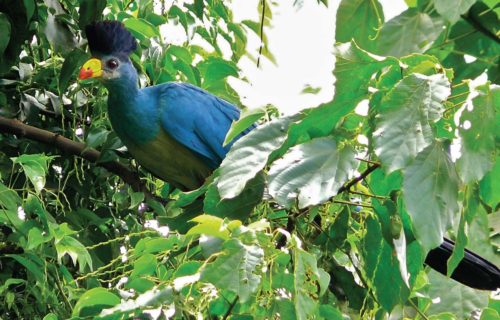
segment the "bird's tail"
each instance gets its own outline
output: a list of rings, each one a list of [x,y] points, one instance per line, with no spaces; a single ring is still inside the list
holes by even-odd
[[[460,262],[452,274],[451,278],[469,287],[482,290],[489,290],[493,291],[500,288],[500,271],[498,267],[476,254],[466,249],[464,257]],[[426,257],[425,264],[437,271],[445,275],[447,274],[447,261],[452,254],[455,245],[453,241],[444,238],[445,241],[438,247],[430,251]]]

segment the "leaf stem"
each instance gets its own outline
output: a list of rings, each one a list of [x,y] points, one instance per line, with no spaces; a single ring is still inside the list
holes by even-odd
[[[429,318],[420,310],[419,309],[411,299],[408,299],[409,303],[415,310],[423,319],[428,320]]]
[[[230,305],[230,306],[226,313],[222,319],[225,320],[226,320],[231,313],[239,298],[237,295],[236,297]]]
[[[388,197],[375,195],[371,194],[368,194],[356,191],[349,190],[348,192],[350,193],[359,195],[369,197],[383,200],[388,199]]]

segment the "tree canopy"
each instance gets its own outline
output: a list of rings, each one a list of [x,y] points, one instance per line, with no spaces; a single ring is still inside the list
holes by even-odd
[[[228,81],[230,77],[245,79],[237,65],[242,57],[275,61],[266,36],[277,2],[258,0],[259,20],[234,21],[232,8],[238,4],[214,0],[172,1],[134,0],[0,0],[0,242],[0,317],[8,319],[320,319],[397,318],[420,319],[499,319],[500,304],[487,293],[471,289],[424,267],[426,254],[441,243],[445,234],[457,242],[447,266],[450,275],[468,248],[497,264],[500,226],[500,72],[500,6],[496,0],[405,0],[408,9],[386,22],[379,0],[341,0],[336,15],[336,43],[333,48],[335,91],[331,101],[290,116],[281,116],[274,106],[246,110]],[[89,55],[83,29],[89,22],[102,19],[121,20],[140,42],[131,58],[139,73],[142,86],[172,81],[189,82],[244,108],[225,139],[227,143],[256,121],[259,126],[234,144],[225,160],[200,189],[184,193],[151,175],[135,162],[112,129],[106,113],[106,89],[92,81],[76,81],[77,72]],[[165,42],[162,31],[179,25],[186,35],[182,46]],[[257,37],[262,44],[256,53],[247,48],[248,37]],[[318,6],[334,5],[325,0],[317,1]],[[298,11],[303,1],[294,1]]]

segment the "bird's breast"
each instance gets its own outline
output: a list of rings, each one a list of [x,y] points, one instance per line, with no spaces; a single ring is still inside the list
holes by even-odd
[[[149,171],[161,179],[167,181],[175,186],[185,190],[192,190],[201,186],[204,182],[205,178],[211,174],[211,169],[198,156],[171,137],[164,130],[160,129],[158,135],[153,139],[145,143],[132,143],[126,144],[129,151],[138,162]]]

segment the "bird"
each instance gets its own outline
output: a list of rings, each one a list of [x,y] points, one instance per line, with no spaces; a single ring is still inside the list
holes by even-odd
[[[192,190],[201,186],[209,175],[219,166],[234,142],[255,128],[254,124],[226,145],[222,145],[232,122],[239,118],[240,110],[230,103],[195,86],[185,83],[169,82],[143,88],[138,87],[138,74],[128,56],[137,48],[137,41],[121,22],[106,20],[93,23],[84,28],[92,57],[80,68],[79,79],[99,78],[108,91],[108,114],[113,129],[135,159],[152,174],[182,190]],[[464,257],[450,277],[469,287],[484,290],[495,290],[500,288],[500,271],[496,266],[470,251],[466,249]],[[430,251],[425,260],[426,265],[446,275],[447,269],[447,261],[454,249],[454,243],[446,238],[440,246]]]
[[[198,87],[185,83],[169,82],[143,88],[138,87],[138,74],[128,56],[137,48],[137,41],[121,22],[108,20],[93,22],[84,29],[92,57],[80,68],[79,79],[98,78],[108,90],[108,115],[113,129],[138,163],[154,175],[181,190],[187,191],[199,188],[205,180],[220,164],[234,142],[251,130],[253,126],[244,131],[229,144],[223,145],[225,137],[233,121],[239,120],[240,109],[228,102]]]

